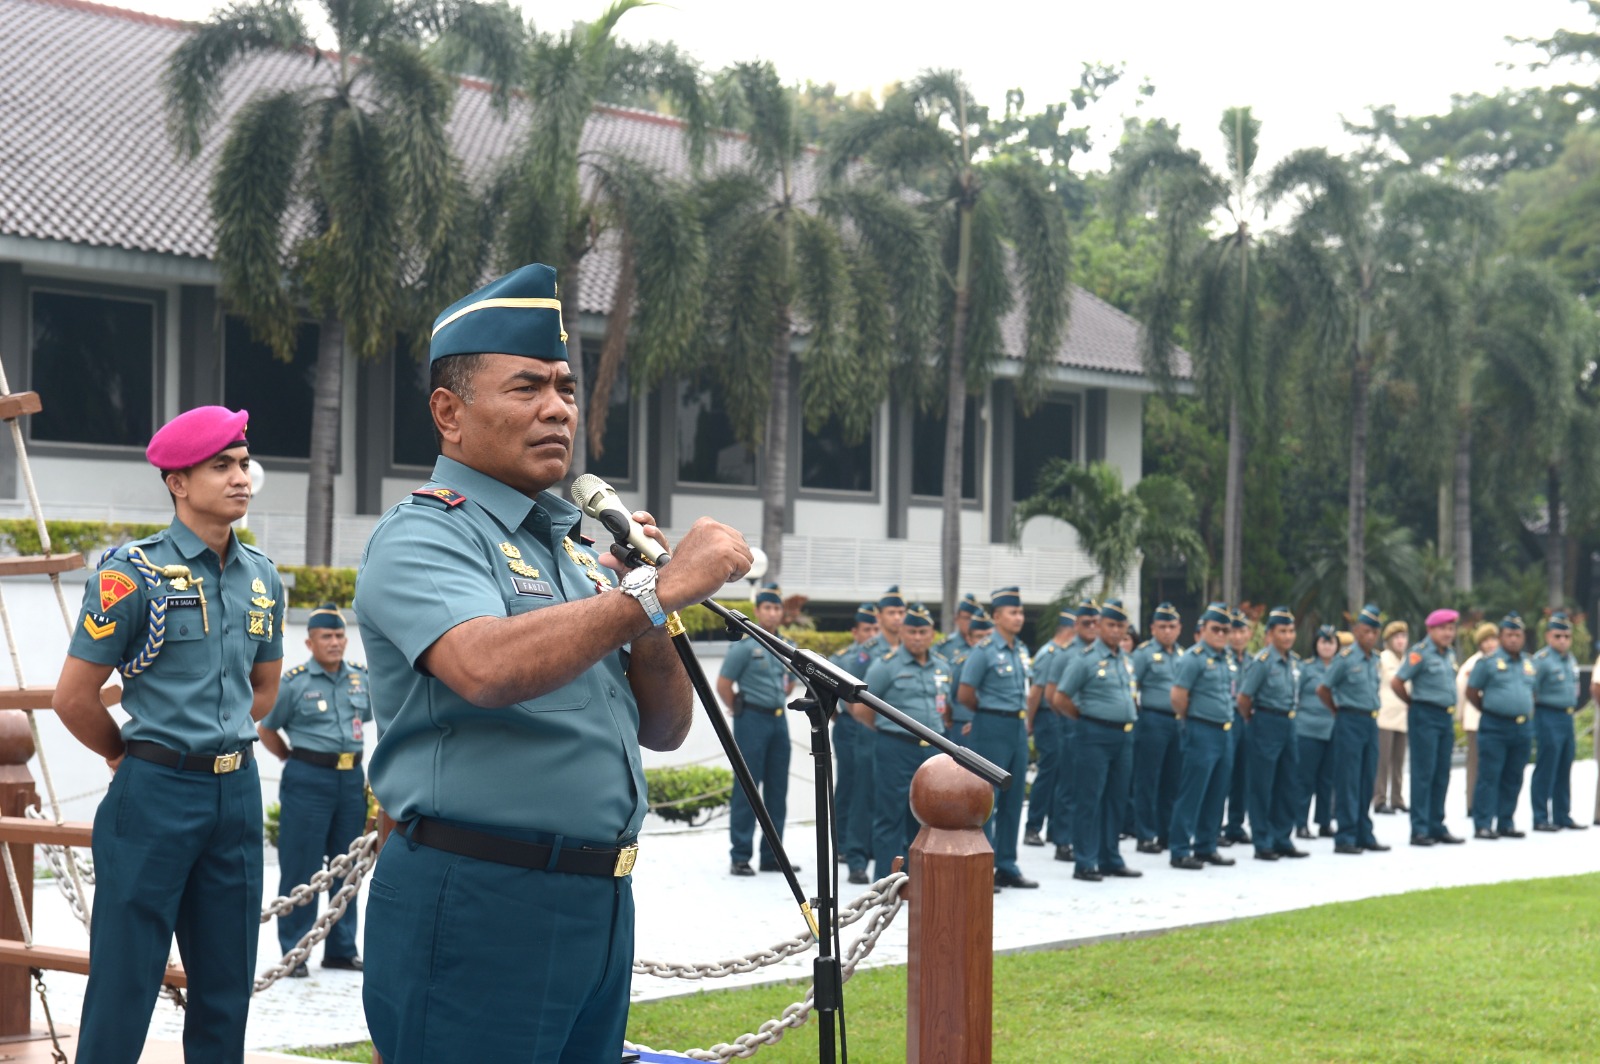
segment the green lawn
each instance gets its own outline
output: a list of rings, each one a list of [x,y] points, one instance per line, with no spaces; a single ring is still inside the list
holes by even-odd
[[[1455,1062],[1593,1059],[1600,1051],[1600,874],[1581,877],[1431,891],[1324,907],[1129,942],[996,958],[996,1062],[1027,1062],[1065,1053],[1074,1061]],[[753,1029],[804,992],[794,985],[714,992],[636,1006],[630,1014],[630,1038],[658,1048],[702,1047]],[[905,972],[898,968],[864,972],[846,986],[852,1058],[867,1064],[903,1060]],[[814,1022],[756,1057],[771,1064],[816,1060]],[[364,1047],[337,1060],[367,1060]]]

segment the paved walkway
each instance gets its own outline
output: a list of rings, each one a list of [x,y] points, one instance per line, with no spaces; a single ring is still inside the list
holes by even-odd
[[[1049,947],[1428,888],[1571,875],[1600,870],[1600,830],[1529,835],[1525,840],[1474,841],[1459,847],[1410,848],[1407,817],[1377,816],[1379,839],[1394,846],[1393,852],[1349,857],[1332,854],[1330,839],[1301,844],[1314,852],[1310,859],[1269,864],[1253,861],[1248,846],[1225,851],[1241,859],[1237,867],[1183,873],[1168,866],[1165,858],[1128,852],[1129,863],[1147,874],[1141,879],[1084,883],[1071,880],[1071,865],[1055,862],[1049,849],[1023,848],[1022,871],[1042,883],[1040,890],[1008,890],[994,898],[997,952]],[[782,878],[774,873],[743,880],[728,876],[726,821],[681,832],[651,819],[635,875],[639,958],[696,963],[729,959],[783,941],[804,927]],[[354,1041],[365,1038],[358,973],[320,970],[313,961],[310,979],[281,982],[258,997],[249,1022],[248,1045],[253,1050]],[[803,954],[756,973],[703,983],[635,977],[634,998],[640,1001],[698,990],[810,977],[811,955]],[[41,882],[37,891],[37,935],[42,942],[81,946],[85,939],[56,890]],[[58,1021],[76,1023],[81,1007],[83,978],[49,973],[50,998]],[[814,862],[814,835],[809,824],[792,824],[787,841],[809,892]],[[905,925],[898,919],[881,939],[871,965],[905,963]],[[1593,809],[1596,762],[1584,761],[1574,769],[1574,806],[1580,810]],[[175,1042],[181,1035],[182,1014],[165,1001],[158,1005],[150,1035]],[[1460,770],[1452,782],[1449,823],[1458,834],[1466,831]],[[740,1030],[707,1032],[706,1045],[755,1029],[767,1017],[751,1016]],[[271,925],[262,928],[262,968],[278,959]],[[1518,823],[1530,822],[1525,806]]]

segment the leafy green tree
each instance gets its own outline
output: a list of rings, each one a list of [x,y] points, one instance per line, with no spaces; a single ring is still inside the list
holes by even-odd
[[[332,546],[333,478],[339,439],[342,370],[346,346],[366,359],[388,356],[401,329],[425,336],[415,308],[440,306],[443,293],[454,292],[472,256],[464,245],[472,211],[446,129],[455,89],[454,80],[430,61],[425,48],[446,33],[473,42],[500,87],[512,83],[520,54],[518,21],[502,6],[465,2],[323,2],[336,52],[323,52],[289,0],[257,0],[221,9],[177,47],[165,75],[170,131],[184,157],[196,158],[217,115],[228,74],[242,61],[263,54],[289,55],[303,62],[307,76],[294,87],[262,92],[244,103],[232,118],[212,179],[211,194],[223,295],[280,358],[292,358],[295,330],[305,307],[319,319],[307,496],[306,562],[327,566]]]
[[[1389,617],[1414,617],[1438,603],[1427,600],[1427,552],[1417,542],[1415,533],[1383,515],[1369,514],[1361,549],[1365,552],[1360,565],[1365,596],[1376,599]],[[1302,618],[1302,626],[1311,631],[1320,623],[1348,625],[1361,607],[1347,608],[1346,603],[1360,600],[1349,598],[1349,572],[1348,532],[1336,510],[1328,509],[1320,523],[1306,534],[1297,577],[1290,593],[1296,614]]]
[[[794,94],[780,82],[771,63],[743,63],[726,70],[719,85],[728,121],[747,136],[747,167],[710,176],[697,189],[711,254],[705,343],[706,365],[719,383],[738,437],[762,455],[762,543],[771,579],[781,578],[787,501],[790,400],[794,358],[799,357],[804,415],[814,428],[837,416],[848,439],[860,439],[887,393],[897,366],[915,371],[930,344],[929,324],[937,317],[936,251],[923,216],[905,199],[875,184],[853,182],[812,193],[815,173],[799,133]]]
[[[641,358],[670,366],[684,359],[699,310],[699,272],[704,256],[694,217],[677,190],[647,168],[619,157],[583,159],[580,146],[584,129],[598,101],[648,93],[676,104],[685,121],[684,133],[692,160],[699,165],[711,121],[698,67],[673,47],[632,47],[615,39],[616,26],[631,10],[652,5],[646,0],[614,0],[593,23],[577,23],[563,32],[531,34],[526,59],[525,89],[530,103],[528,124],[521,141],[497,175],[492,196],[504,209],[497,242],[499,266],[504,271],[538,260],[557,269],[564,322],[568,323],[569,361],[579,380],[580,406],[588,407],[587,432],[574,440],[573,470],[586,469],[589,447],[598,447],[604,434],[609,387],[617,377],[632,326]],[[584,379],[583,343],[578,327],[585,287],[585,258],[609,233],[621,242],[622,274],[614,298],[597,378],[606,385],[596,397]],[[586,188],[581,176],[585,163],[598,173]],[[666,265],[673,254],[683,256],[676,270]]]
[[[1589,298],[1600,295],[1600,131],[1581,127],[1568,137],[1560,157],[1550,167],[1534,172],[1509,174],[1503,185],[1501,194],[1509,224],[1506,240],[1507,248],[1517,254],[1550,262],[1571,289]]]
[[[1271,360],[1261,321],[1264,286],[1261,248],[1249,226],[1261,213],[1254,174],[1260,124],[1246,107],[1228,109],[1219,125],[1228,151],[1227,174],[1218,174],[1205,165],[1196,151],[1179,148],[1175,136],[1148,136],[1131,145],[1117,167],[1112,188],[1119,215],[1128,212],[1143,192],[1153,203],[1150,211],[1164,239],[1161,266],[1140,304],[1145,363],[1152,376],[1164,385],[1172,384],[1176,351],[1173,338],[1180,322],[1186,324],[1200,388],[1212,409],[1226,411],[1228,446],[1223,516],[1222,595],[1226,602],[1240,601],[1242,563],[1244,496],[1243,482],[1247,429],[1264,418],[1263,382],[1279,368]],[[1221,211],[1230,223],[1212,238],[1201,238],[1206,224]]]
[[[1381,173],[1365,173],[1321,149],[1302,149],[1283,160],[1267,178],[1263,199],[1269,206],[1294,193],[1303,193],[1299,211],[1278,258],[1288,279],[1286,316],[1308,340],[1314,362],[1337,369],[1348,384],[1349,438],[1346,589],[1350,610],[1359,610],[1366,595],[1368,480],[1367,456],[1371,426],[1370,395],[1373,377],[1393,357],[1423,357],[1426,344],[1447,344],[1460,315],[1458,277],[1471,257],[1471,238],[1484,214],[1483,199],[1441,179],[1415,174],[1386,179]],[[1408,339],[1403,352],[1395,351],[1401,333]]]
[[[985,108],[978,106],[958,72],[929,70],[890,95],[880,109],[841,120],[828,148],[829,171],[840,179],[855,165],[922,192],[935,221],[943,261],[939,348],[946,406],[942,522],[942,627],[950,629],[959,595],[962,448],[967,395],[986,388],[1005,352],[999,324],[1021,292],[1025,305],[1025,331],[1019,392],[1025,406],[1037,396],[1042,375],[1061,344],[1069,317],[1071,252],[1066,214],[1042,166],[1023,157],[983,161],[984,152],[999,136]]]
[[[1143,559],[1186,562],[1191,583],[1202,584],[1207,570],[1203,543],[1195,529],[1195,503],[1192,491],[1179,479],[1159,475],[1146,477],[1126,491],[1118,468],[1102,461],[1084,465],[1054,458],[1041,469],[1038,492],[1017,505],[1013,519],[1013,539],[1020,539],[1023,527],[1036,517],[1051,517],[1070,525],[1077,533],[1079,546],[1094,564],[1102,579],[1099,593],[1103,598],[1125,584]]]
[[[1453,172],[1485,185],[1495,185],[1511,173],[1544,169],[1560,156],[1566,140],[1586,110],[1577,95],[1559,88],[1504,89],[1493,95],[1452,95],[1450,110],[1437,115],[1403,116],[1391,104],[1372,108],[1367,123],[1347,123],[1348,131],[1371,138],[1379,149],[1399,151],[1406,167]]]

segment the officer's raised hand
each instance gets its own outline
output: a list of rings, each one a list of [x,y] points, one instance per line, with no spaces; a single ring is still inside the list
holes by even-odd
[[[753,564],[753,552],[738,531],[711,518],[701,517],[672,552],[672,561],[660,570],[657,589],[663,608],[672,611],[702,601],[718,592],[726,583],[743,579]],[[655,538],[661,537],[658,529]]]

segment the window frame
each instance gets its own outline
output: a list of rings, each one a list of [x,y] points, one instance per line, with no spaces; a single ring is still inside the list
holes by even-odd
[[[1086,443],[1086,395],[1081,392],[1060,392],[1041,396],[1036,408],[1036,414],[1046,405],[1061,405],[1069,407],[1072,411],[1071,454],[1067,456],[1069,462],[1078,465],[1085,465]],[[1028,497],[1015,498],[1019,490],[1018,480],[1016,434],[1024,416],[1020,407],[1013,409],[1009,427],[1013,436],[1008,447],[1011,457],[1011,499],[1005,500],[1008,506],[1014,508]]]
[[[690,383],[691,376],[678,376],[673,378],[676,386],[672,401],[672,491],[676,493],[700,495],[722,496],[733,498],[764,498],[764,465],[760,451],[752,451],[755,469],[754,483],[749,485],[694,481],[681,479],[682,453],[678,445],[678,433],[680,424],[682,389]]]
[[[240,315],[230,313],[224,308],[220,308],[222,318],[217,336],[217,347],[219,355],[218,384],[219,403],[226,403],[227,389],[228,349],[227,341],[228,319],[236,319],[248,332],[249,326]],[[273,471],[309,473],[311,464],[309,455],[304,457],[277,455],[252,448],[251,458],[263,461],[271,460]],[[342,434],[344,417],[343,413],[348,403],[348,398],[341,394],[341,444],[336,450],[333,472],[335,476],[342,474],[343,460]],[[296,322],[296,329],[308,325],[317,329],[319,347],[322,322],[307,318],[302,318]],[[315,396],[314,389],[310,397],[314,404]],[[313,370],[317,352],[313,352]],[[348,387],[343,387],[340,392],[348,391]],[[348,358],[348,347],[343,354]],[[309,437],[306,445],[309,451]],[[341,365],[341,375],[345,367]]]
[[[791,413],[791,427],[798,429],[794,455],[794,471],[795,495],[810,500],[848,502],[877,504],[882,501],[884,478],[882,474],[883,450],[881,446],[884,432],[883,407],[874,410],[867,433],[866,442],[871,452],[869,486],[868,490],[809,487],[804,484],[804,446],[808,435],[797,395],[794,395],[796,408]]]
[[[971,497],[962,496],[960,506],[963,511],[981,512],[984,508],[985,493],[988,482],[988,396],[968,394],[974,405],[972,418],[968,420],[974,427],[975,495]],[[942,506],[944,496],[919,494],[910,489],[915,482],[914,455],[915,421],[919,413],[914,404],[907,404],[906,415],[910,421],[907,446],[912,446],[911,467],[908,471],[907,497],[909,506]]]

